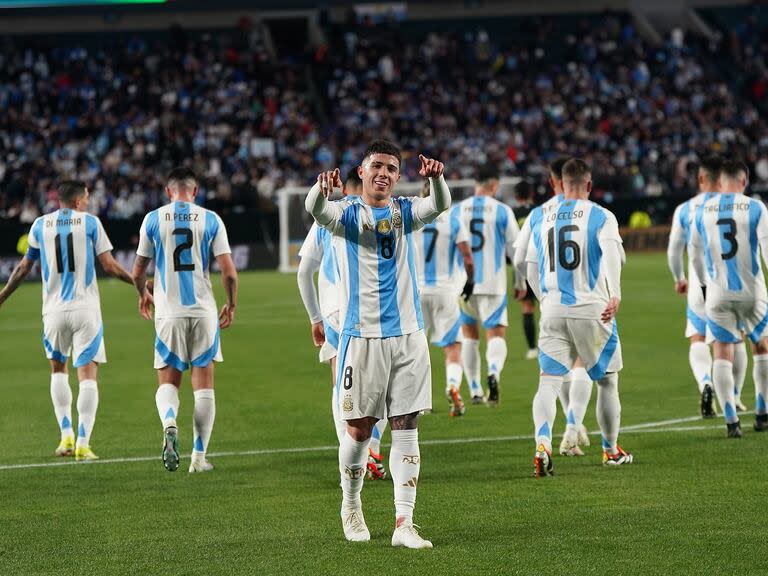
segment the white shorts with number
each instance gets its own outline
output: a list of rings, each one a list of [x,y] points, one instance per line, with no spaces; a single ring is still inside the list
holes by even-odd
[[[403,415],[431,409],[431,367],[427,341],[423,330],[406,335],[386,338],[365,338],[342,335],[340,341],[337,380],[336,384],[342,419],[348,420],[366,417],[382,418]]]
[[[103,363],[107,361],[103,337],[103,326],[100,311],[86,310],[76,310],[72,311],[48,313],[43,318],[43,342],[47,358],[64,363],[71,355],[73,367],[82,367],[92,362]]]
[[[323,320],[325,335],[325,343],[320,347],[319,357],[320,363],[329,363],[331,359],[337,356],[337,352],[339,344],[340,333],[339,326],[339,314],[336,312]]]
[[[422,294],[421,301],[425,330],[429,335],[431,343],[440,347],[445,347],[462,340],[461,331],[461,320],[458,295],[450,293],[443,294]]]
[[[685,337],[689,338],[695,335],[706,336],[706,313],[704,297],[701,288],[697,282],[693,285],[689,285],[687,293],[687,319]]]
[[[461,318],[464,325],[476,325],[479,320],[482,324],[483,328],[488,329],[498,326],[508,326],[507,307],[507,295],[495,295],[473,294],[467,302],[461,301]]]
[[[570,371],[576,359],[580,358],[593,382],[599,380],[607,373],[620,371],[623,367],[621,348],[615,319],[607,324],[599,320],[564,318],[542,318],[540,323],[539,338],[539,362],[542,373],[557,375],[565,375]]]
[[[727,301],[711,299],[706,302],[707,343],[715,342],[736,343],[742,340],[741,331],[742,329],[753,343],[757,343],[764,336],[768,321],[768,302],[763,299],[752,301]]]
[[[155,322],[156,335],[154,368],[159,369],[169,366],[181,371],[186,370],[191,365],[195,367],[206,367],[213,361],[219,362],[223,361],[220,342],[218,317],[214,314],[204,317],[180,318],[158,318]]]

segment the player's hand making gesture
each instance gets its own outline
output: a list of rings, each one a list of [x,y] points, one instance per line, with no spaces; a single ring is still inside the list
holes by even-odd
[[[419,172],[420,176],[427,178],[438,178],[444,174],[444,164],[435,159],[427,158],[423,155],[419,154],[419,158],[421,165]]]
[[[342,183],[339,169],[337,168],[332,171],[326,171],[319,174],[317,180],[320,186],[321,192],[326,199],[330,198],[333,192],[334,188],[342,189]]]

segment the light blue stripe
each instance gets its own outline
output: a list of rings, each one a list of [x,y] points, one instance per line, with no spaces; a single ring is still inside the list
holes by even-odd
[[[205,449],[202,440],[200,436],[197,436],[194,445],[194,450],[197,452],[205,452]]]
[[[459,317],[454,324],[443,337],[442,339],[437,341],[432,341],[433,345],[440,347],[444,347],[448,346],[457,342],[459,337],[459,330],[461,326],[462,322],[461,318]]]
[[[566,232],[561,235],[561,230],[566,226],[570,225],[571,219],[561,219],[560,215],[571,214],[575,201],[565,201],[558,206],[557,215],[557,219],[555,223],[555,248],[554,252],[555,258],[555,267],[557,276],[558,288],[561,294],[561,304],[566,305],[572,305],[576,303],[574,288],[574,284],[573,271],[567,270],[560,265],[560,241],[561,237],[565,240],[570,240],[570,232]],[[569,261],[575,257],[569,249],[566,257]]]
[[[95,276],[94,257],[95,249],[98,239],[98,228],[96,218],[92,215],[88,214],[86,217],[86,270],[85,283],[86,287],[90,286]]]
[[[61,425],[61,429],[64,430],[68,430],[72,428],[72,426],[71,422],[67,416],[62,417]]]
[[[175,419],[176,416],[172,407],[169,407],[167,412],[166,413],[164,418],[167,419]]]
[[[472,317],[466,313],[462,310],[460,310],[460,319],[462,323],[462,324],[467,325],[473,326],[477,324],[477,320]]]
[[[374,425],[372,429],[372,438],[378,440],[382,439],[381,438],[381,433],[378,427]]]
[[[181,304],[184,306],[193,306],[196,302],[193,271],[189,270],[177,271],[179,284]],[[194,249],[194,244],[191,248],[185,249],[180,252],[180,264],[193,264],[192,249]],[[183,202],[176,202],[174,206],[174,214],[187,215],[190,213],[190,204]],[[177,228],[190,229],[190,221],[180,219],[176,224]],[[185,243],[186,237],[177,234],[175,246]]]
[[[690,230],[690,199],[682,205],[679,215],[679,222],[685,236],[685,243],[687,247],[690,242],[691,231]]]
[[[64,364],[67,360],[67,356],[59,351],[55,350],[50,342],[45,337],[43,334],[43,341],[44,347],[52,359]]]
[[[41,272],[46,291],[49,278],[49,268],[47,262],[45,247],[43,240],[43,217],[36,219],[32,229],[32,233],[38,244],[40,252],[41,264]]]
[[[614,319],[612,323],[612,332],[601,353],[596,364],[587,371],[592,381],[597,381],[601,379],[605,376],[608,366],[615,352],[619,342],[618,337],[616,320]]]
[[[728,289],[732,291],[742,291],[742,284],[739,273],[737,259],[737,255],[725,261],[727,272],[727,281]],[[720,197],[720,206],[719,217],[733,219],[733,211],[734,195],[723,193]],[[730,242],[724,237],[725,227],[721,225],[717,227],[719,232],[721,250],[723,254],[731,251],[733,247]]]
[[[359,336],[360,310],[359,244],[359,204],[353,204],[346,208],[342,215],[341,222],[345,228],[345,244],[347,252],[347,264],[349,279],[349,300],[347,311],[342,330],[344,334]]]
[[[590,291],[595,288],[600,271],[600,267],[602,256],[602,251],[599,241],[598,236],[604,225],[607,219],[605,212],[599,207],[593,204],[588,221],[587,245],[589,285]]]
[[[764,331],[768,322],[768,311],[766,314],[749,334],[749,337],[752,342],[756,344],[761,340]]]
[[[324,318],[323,321],[326,341],[335,349],[338,350],[339,342],[339,332],[334,329]]]
[[[608,450],[612,448],[614,448],[613,447],[609,441],[603,436],[602,438],[601,436],[601,442],[603,450]]]
[[[740,342],[740,338],[732,334],[731,332],[715,323],[709,316],[706,319],[707,326],[716,341],[727,343],[736,343]]]
[[[214,213],[206,209],[205,214],[205,229],[202,246],[200,246],[203,272],[204,273],[209,270],[209,261],[211,253],[212,243],[219,231],[219,222]]]
[[[730,402],[726,402],[724,412],[725,419],[727,423],[733,423],[738,421],[738,417],[733,405],[732,406]]]
[[[756,399],[756,413],[760,414],[764,414],[767,409],[766,405],[766,401],[762,393],[758,393]]]
[[[69,263],[70,259],[74,259],[74,254],[70,254],[68,236],[72,234],[70,221],[72,217],[72,211],[69,209],[61,209],[56,214],[56,226],[57,234],[60,234],[60,244],[62,271],[61,278],[60,296],[63,302],[73,301],[75,294],[75,274],[69,270]]]
[[[483,251],[487,248],[484,246],[482,250],[476,251],[476,249],[480,240],[476,235],[472,234],[472,241],[473,255],[478,255],[474,258],[475,276],[475,284],[479,284],[483,282],[484,276],[484,264]],[[472,201],[472,219],[479,219],[483,221],[481,228],[484,228],[484,211],[485,197],[481,196],[475,196]],[[472,231],[470,228],[470,234]]]
[[[78,436],[81,438],[85,438],[86,436],[86,429],[83,423],[80,423],[78,431]]]
[[[405,234],[407,242],[407,260],[409,271],[411,278],[411,284],[413,295],[413,302],[418,328],[423,329],[424,325],[418,286],[418,280],[415,263],[415,252],[413,238],[413,224],[412,205],[410,200],[404,200],[398,199],[397,201],[401,208],[401,212]]]
[[[436,284],[437,272],[437,251],[436,247],[438,231],[435,224],[433,223],[427,225],[422,229],[424,264],[424,281],[426,285],[433,286]],[[431,256],[429,253],[430,244],[435,244]]]
[[[97,334],[91,342],[77,358],[73,364],[75,368],[85,366],[91,362],[97,353],[101,344],[103,337],[103,325],[101,325]]]
[[[460,254],[457,248],[457,239],[460,227],[459,211],[459,207],[455,206],[450,213],[450,232],[449,245],[448,268],[448,275],[452,280],[454,273],[454,269],[460,260]]]
[[[689,305],[687,308],[687,317],[688,319],[696,330],[698,334],[704,336],[706,333],[706,320],[695,314]],[[691,290],[695,287],[690,287]]]
[[[156,262],[155,271],[155,278],[159,277],[163,292],[167,294],[166,281],[166,272],[164,246],[159,231],[159,212],[156,210],[150,213],[147,218],[145,234],[150,238],[155,248],[155,258]]]
[[[318,231],[319,243],[321,243],[323,247],[323,253],[321,263],[321,269],[327,281],[332,285],[336,285],[335,264],[335,255],[332,240],[332,235],[325,229],[318,226]]]
[[[206,367],[213,361],[219,349],[220,339],[220,328],[217,326],[215,338],[213,343],[210,348],[196,358],[192,360],[191,365],[194,367]]]
[[[505,294],[501,303],[497,308],[488,318],[483,321],[483,325],[485,329],[493,328],[499,325],[502,316],[507,306],[507,295]]]
[[[398,303],[398,296],[396,255],[396,237],[391,225],[391,211],[389,206],[382,208],[371,208],[373,213],[377,247],[378,289],[381,333],[382,337],[401,335],[400,313]],[[385,238],[389,238],[392,243],[392,256],[388,259],[383,257],[382,243]],[[390,233],[384,234],[379,232],[379,222],[389,222]]]
[[[576,423],[574,414],[572,409],[569,409],[567,415],[567,424],[571,425],[575,425]]]
[[[552,435],[551,434],[551,430],[549,425],[546,421],[539,429],[537,432],[536,436],[543,436],[548,438],[551,440]]]
[[[542,373],[551,375],[562,376],[566,375],[569,371],[564,365],[540,350],[538,357],[540,368]]]
[[[756,276],[760,270],[758,255],[758,245],[757,230],[762,212],[759,203],[751,199],[749,201],[749,213],[750,241],[752,272],[753,276]]]
[[[188,368],[188,364],[180,359],[177,355],[168,348],[165,343],[160,340],[159,336],[156,336],[155,344],[155,348],[165,364],[174,368],[179,371],[183,372]]]
[[[706,269],[710,279],[714,279],[715,276],[710,244],[709,246],[707,232],[703,223],[703,211],[708,199],[707,197],[697,209],[696,214],[696,224],[697,230],[702,240],[702,245],[704,250]],[[706,279],[699,279],[703,281]]]
[[[543,212],[541,208],[537,207],[531,212],[530,219],[530,226],[533,239],[538,258],[538,262],[540,289],[543,295],[548,293],[546,282],[546,249],[542,242],[541,235],[541,228],[543,220]]]
[[[504,262],[504,257],[506,231],[508,224],[508,213],[503,204],[498,204],[496,217],[494,254],[495,272],[498,272]]]

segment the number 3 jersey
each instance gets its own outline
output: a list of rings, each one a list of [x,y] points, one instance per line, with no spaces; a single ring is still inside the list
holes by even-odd
[[[607,250],[616,250],[621,254],[621,239],[616,218],[610,211],[588,200],[562,200],[561,202],[542,205],[533,210],[530,215],[531,238],[528,245],[526,261],[537,263],[539,285],[542,297],[541,310],[542,317],[558,317],[592,319],[598,319],[610,297],[606,279],[607,271],[604,255]],[[617,255],[616,262],[620,268],[621,257]],[[620,270],[612,270],[612,274],[620,274]]]
[[[142,224],[137,252],[140,257],[155,258],[154,295],[156,318],[193,317],[202,317],[218,313],[209,277],[210,255],[217,256],[231,252],[224,223],[217,214],[194,204],[183,202],[173,202],[157,209],[146,215]]]
[[[91,214],[64,208],[37,218],[32,225],[29,235],[29,246],[27,257],[31,260],[40,259],[43,285],[43,315],[54,312],[84,309],[100,310],[100,303],[94,263],[95,256],[113,250],[112,246],[99,219]]]
[[[763,203],[741,194],[721,193],[710,196],[696,211],[691,242],[692,250],[697,251],[696,257],[703,256],[704,264],[707,302],[711,300],[742,300],[766,299],[766,286],[762,270],[758,247],[768,239],[768,211]]]

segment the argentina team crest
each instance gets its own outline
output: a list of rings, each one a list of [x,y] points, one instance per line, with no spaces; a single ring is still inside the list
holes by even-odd
[[[391,226],[390,221],[385,219],[386,220],[381,220],[377,222],[377,231],[381,234],[385,235],[390,233],[392,229],[392,224]]]

